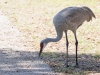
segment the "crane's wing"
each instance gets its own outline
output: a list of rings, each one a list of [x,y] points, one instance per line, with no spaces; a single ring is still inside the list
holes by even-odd
[[[67,14],[66,18],[66,22],[71,25],[79,25],[83,23],[86,19],[85,16],[87,16],[87,14],[85,15],[83,10],[79,7],[72,7],[74,8],[69,8],[69,11],[68,9],[66,16]]]
[[[66,22],[70,24],[79,24],[79,25],[83,23],[85,20],[89,22],[91,19],[92,21],[92,17],[96,18],[95,17],[95,16],[91,9],[90,9],[87,7],[71,7],[73,8],[69,8],[69,11],[67,8],[67,12],[66,16],[67,14],[66,18]]]

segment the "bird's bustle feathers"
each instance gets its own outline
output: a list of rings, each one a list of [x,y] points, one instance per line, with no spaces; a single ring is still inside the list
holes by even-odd
[[[96,18],[94,14],[91,10],[90,8],[84,6],[83,8],[82,6],[82,8],[86,14],[88,14],[87,22],[88,20],[88,23],[91,19],[92,21],[92,17]]]

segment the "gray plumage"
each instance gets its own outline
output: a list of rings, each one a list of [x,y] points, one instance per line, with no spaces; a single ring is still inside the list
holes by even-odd
[[[79,26],[81,26],[84,22],[85,21],[90,22],[88,21],[92,20],[92,17],[96,18],[95,17],[95,16],[91,9],[87,7],[83,6],[85,7],[69,7],[62,10],[57,14],[54,16],[53,21],[57,34],[57,37],[55,38],[47,38],[41,41],[41,44],[43,44],[43,48],[50,42],[55,42],[59,41],[62,37],[63,36],[63,32],[65,32],[66,36],[66,40],[67,50],[68,52],[68,44],[67,31],[70,30],[74,33],[76,42],[76,50],[77,52],[77,47],[78,43],[76,35],[76,30],[77,30]],[[42,51],[40,51],[39,55],[40,55]],[[68,56],[68,53],[67,54]]]

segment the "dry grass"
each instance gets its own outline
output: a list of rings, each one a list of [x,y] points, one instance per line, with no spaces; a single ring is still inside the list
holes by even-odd
[[[30,42],[33,42],[30,44],[33,44],[33,48],[35,51],[39,51],[39,45],[40,41],[46,37],[55,37],[56,35],[55,30],[53,25],[52,20],[55,14],[61,10],[62,9],[69,6],[87,6],[91,8],[94,12],[96,16],[96,19],[94,19],[89,23],[85,22],[82,27],[81,27],[77,30],[77,34],[79,42],[79,49],[78,53],[80,58],[88,56],[88,60],[90,60],[91,61],[84,60],[85,61],[84,63],[88,65],[88,62],[94,61],[90,64],[92,64],[95,62],[99,62],[98,65],[100,62],[100,25],[100,13],[99,15],[100,7],[100,1],[98,0],[4,0],[0,0],[0,7],[3,12],[7,15],[9,19],[13,24],[14,25],[18,27],[20,31],[24,33],[26,38],[30,40],[30,38],[32,38]],[[46,56],[47,60],[45,59],[45,62],[49,63],[51,66],[55,71],[60,73],[63,72],[63,74],[69,73],[70,74],[78,75],[83,75],[91,73],[98,72],[98,69],[96,72],[95,66],[93,71],[86,68],[86,70],[82,68],[85,68],[81,66],[80,67],[81,70],[78,73],[74,71],[77,70],[72,68],[70,69],[63,68],[65,62],[64,59],[61,59],[63,60],[59,62],[59,59],[63,58],[65,58],[65,52],[66,52],[65,45],[65,36],[63,36],[62,40],[56,43],[51,43],[45,48],[44,52],[45,52],[42,57],[43,60]],[[70,56],[74,56],[75,52],[76,51],[72,51],[75,49],[74,44],[74,38],[73,33],[69,31],[68,34],[69,39],[70,43],[69,50]],[[61,65],[52,66],[56,64],[55,62],[55,60]],[[80,59],[80,62],[83,61],[83,59],[82,60]],[[50,58],[50,62],[48,59],[48,58]],[[62,53],[64,56],[62,56],[61,53]],[[57,67],[61,67],[60,69]],[[93,68],[93,67],[89,67],[89,68]],[[71,71],[70,73],[67,71]],[[56,59],[52,59],[55,58],[56,57]],[[54,55],[55,55],[57,56],[53,56]],[[73,59],[72,61],[74,61]],[[80,64],[82,64],[81,62]],[[48,53],[49,52],[51,53]],[[51,63],[52,62],[54,63]],[[96,63],[94,64],[95,65]],[[100,67],[99,68],[100,70]]]

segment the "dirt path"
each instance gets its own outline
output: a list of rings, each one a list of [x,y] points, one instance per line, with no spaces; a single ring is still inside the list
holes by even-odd
[[[8,20],[6,16],[1,13],[3,12],[0,12],[0,75],[49,75],[47,74],[51,75],[55,75],[54,74],[49,66],[42,61],[41,62],[38,58],[38,54],[35,52],[33,52],[28,49],[30,47],[28,46],[29,44],[25,38],[16,28],[12,26],[10,22]]]

